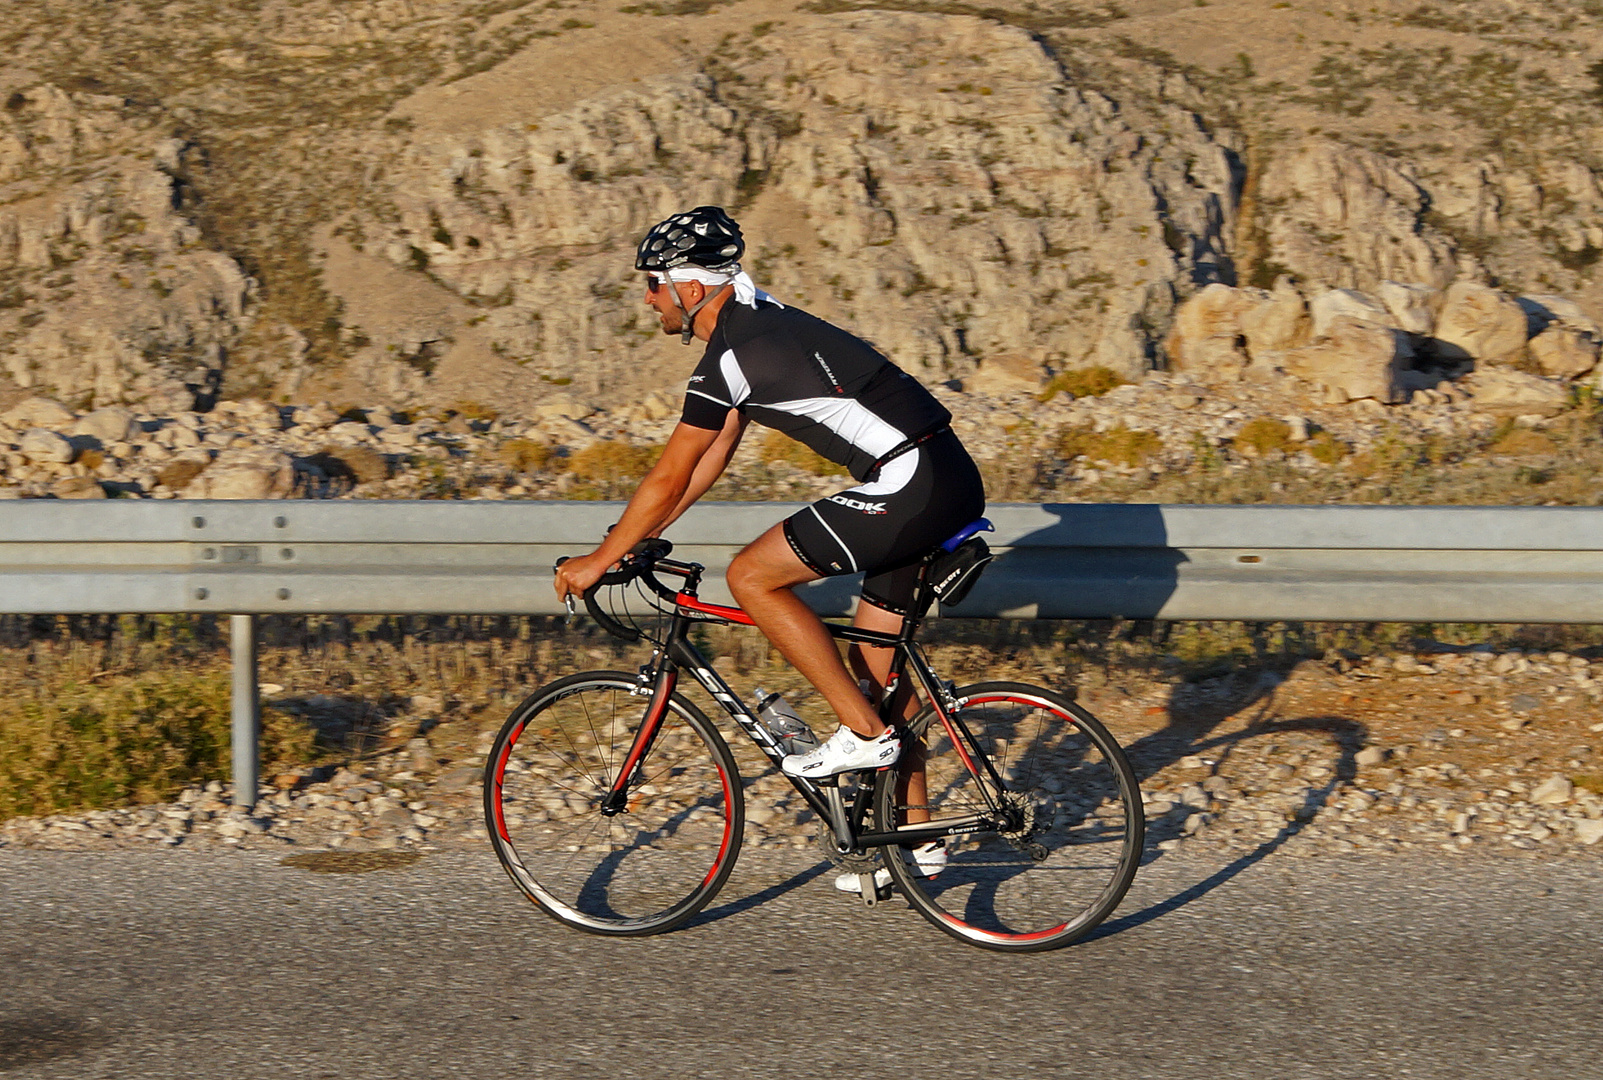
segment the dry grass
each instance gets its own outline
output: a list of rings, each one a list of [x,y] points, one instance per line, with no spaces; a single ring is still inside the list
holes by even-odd
[[[183,458],[171,462],[163,466],[156,474],[157,482],[174,491],[179,491],[186,487],[209,466],[209,462],[198,461],[191,458]]]
[[[1525,456],[1552,455],[1559,450],[1553,439],[1541,432],[1522,428],[1513,427],[1497,436],[1489,448],[1489,453],[1505,456]]]
[[[494,455],[498,462],[518,472],[536,472],[545,468],[552,458],[552,448],[546,444],[526,438],[510,439],[496,447]]]
[[[0,704],[0,818],[170,799],[187,784],[226,775],[230,766],[229,674],[211,663],[196,670],[166,670],[55,685],[39,684],[33,694],[6,697]],[[269,708],[263,715],[263,761],[268,770],[313,761],[318,757],[315,730]]]
[[[1092,461],[1128,466],[1142,466],[1162,453],[1164,447],[1163,440],[1154,432],[1130,429],[1121,424],[1104,432],[1097,432],[1089,428],[1064,428],[1057,436],[1055,449],[1060,458],[1069,461],[1082,456]]]
[[[1105,366],[1098,365],[1063,372],[1053,377],[1036,397],[1045,404],[1064,392],[1076,398],[1101,396],[1121,385],[1126,385],[1129,381]]]
[[[1234,440],[1234,445],[1242,451],[1261,457],[1277,451],[1286,452],[1292,445],[1290,425],[1283,421],[1267,417],[1260,417],[1249,422],[1240,429]]]
[[[0,816],[106,807],[169,798],[185,784],[228,777],[228,694],[226,642],[214,618],[0,620]],[[568,627],[548,618],[363,618],[351,619],[264,619],[259,663],[264,684],[275,684],[265,711],[264,772],[349,763],[426,736],[442,765],[477,762],[483,740],[525,694],[556,677],[583,669],[632,669],[646,654],[608,638],[588,619]],[[938,672],[961,683],[990,678],[1019,678],[1061,688],[1135,678],[1171,683],[1230,673],[1288,669],[1299,660],[1419,650],[1433,643],[1596,653],[1603,644],[1603,631],[1595,627],[1189,622],[941,620],[922,634]],[[751,628],[705,627],[696,640],[742,694],[761,684],[784,694],[815,719],[823,708],[815,693]],[[718,710],[695,686],[688,689],[711,716]]]
[[[770,429],[766,431],[759,449],[762,460],[770,463],[785,462],[815,476],[845,476],[849,473],[844,467],[829,461],[809,448],[778,431]]]
[[[1314,434],[1305,445],[1306,452],[1317,462],[1327,465],[1337,464],[1347,456],[1349,449],[1345,444],[1327,432],[1322,431]]]

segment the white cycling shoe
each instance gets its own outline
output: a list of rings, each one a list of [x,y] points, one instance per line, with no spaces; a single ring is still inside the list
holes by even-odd
[[[904,857],[916,877],[934,878],[944,870],[947,864],[947,850],[944,840],[938,840],[903,851]],[[861,875],[847,870],[835,878],[836,890],[861,895]],[[887,868],[881,867],[874,872],[874,884],[877,890],[887,889],[891,883],[891,875]]]
[[[781,760],[781,770],[788,775],[816,779],[853,771],[870,770],[893,764],[900,757],[901,743],[890,727],[876,739],[866,741],[842,724],[829,739],[808,753],[788,755]]]

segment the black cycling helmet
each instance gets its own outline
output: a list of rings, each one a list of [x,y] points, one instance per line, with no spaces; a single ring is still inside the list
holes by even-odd
[[[720,206],[700,206],[688,211],[674,215],[652,227],[639,244],[635,266],[637,270],[659,273],[688,264],[715,271],[727,269],[739,261],[745,249],[740,227]]]

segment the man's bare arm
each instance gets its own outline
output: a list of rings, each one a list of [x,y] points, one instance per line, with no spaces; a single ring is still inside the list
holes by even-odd
[[[697,464],[684,494],[666,519],[653,535],[658,535],[681,516],[713,485],[725,469],[739,445],[749,420],[736,411],[730,410],[725,424]]]
[[[568,560],[558,569],[555,582],[558,598],[587,591],[614,564],[642,540],[659,532],[672,519],[690,485],[700,463],[723,433],[680,423],[671,434],[662,456],[642,480],[619,521],[596,550],[588,555]]]

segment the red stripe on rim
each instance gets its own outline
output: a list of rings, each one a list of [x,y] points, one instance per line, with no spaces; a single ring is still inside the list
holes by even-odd
[[[972,926],[942,911],[940,915],[942,919],[967,934],[999,941],[1028,941],[1044,939],[1060,933],[1071,924],[1066,922],[1050,929],[1022,934],[1010,934],[983,930]]]
[[[720,767],[719,772],[726,799],[726,811],[724,835],[716,858],[703,882],[704,887],[716,875],[726,856],[733,835],[731,810],[733,799],[733,795],[727,772]]]
[[[505,769],[514,745],[527,725],[525,720],[507,739],[493,774],[494,786],[494,796],[493,801],[496,827],[499,837],[511,844],[511,839],[506,826],[502,802],[503,778]]]

